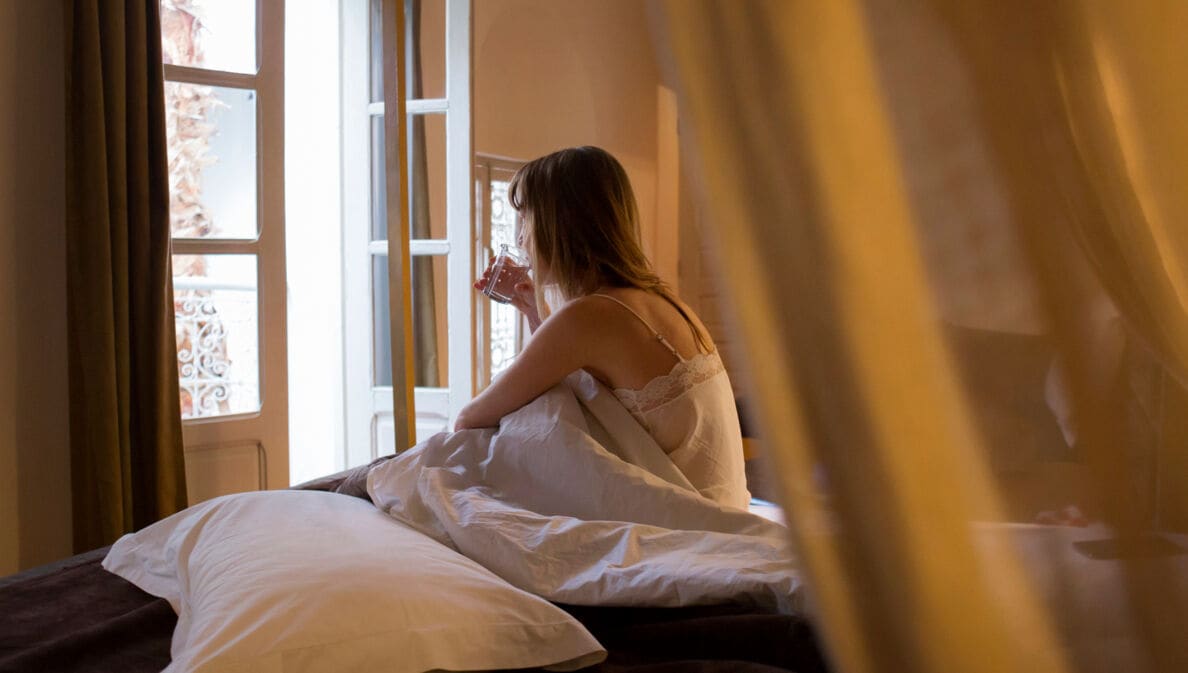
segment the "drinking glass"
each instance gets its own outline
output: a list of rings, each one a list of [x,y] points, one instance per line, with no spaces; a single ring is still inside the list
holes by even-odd
[[[507,304],[513,300],[516,285],[528,276],[529,262],[526,255],[521,250],[513,248],[506,244],[502,244],[500,251],[492,265],[488,283],[482,292],[496,302]]]

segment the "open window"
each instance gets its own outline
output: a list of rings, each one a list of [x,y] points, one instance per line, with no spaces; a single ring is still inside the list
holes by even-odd
[[[369,36],[369,40],[343,40],[343,53],[344,259],[346,463],[353,466],[411,444],[414,431],[417,440],[447,428],[474,391],[474,304],[470,284],[474,266],[473,234],[470,26],[470,0],[405,0],[406,94],[408,153],[409,231],[389,232],[386,181],[382,32],[385,8],[394,0],[344,0],[343,34]],[[407,374],[414,384],[413,433],[407,430],[408,421],[393,410],[392,356],[401,357],[405,334],[392,334],[387,256],[401,251],[399,236],[407,242],[410,258],[413,366]]]
[[[284,178],[284,0],[161,0],[161,11],[169,172],[175,320],[188,487],[192,503],[226,492],[288,486]]]
[[[480,272],[490,258],[504,245],[515,246],[518,239],[518,219],[508,197],[508,189],[511,179],[524,162],[505,158],[479,154],[476,158],[475,171],[475,207],[477,226],[477,241],[476,267]],[[521,349],[524,338],[528,331],[525,320],[512,306],[493,302],[479,302],[476,330],[478,344],[475,357],[476,390],[485,387],[497,375],[507,368]]]

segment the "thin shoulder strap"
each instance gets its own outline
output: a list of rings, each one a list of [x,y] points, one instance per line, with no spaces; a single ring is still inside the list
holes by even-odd
[[[631,313],[653,333],[657,340],[671,352],[678,360],[683,362],[685,359],[680,354],[662,334],[658,331],[636,311],[622,301],[615,297],[605,294],[597,293],[593,293],[589,296],[601,297],[612,301],[620,305]]]

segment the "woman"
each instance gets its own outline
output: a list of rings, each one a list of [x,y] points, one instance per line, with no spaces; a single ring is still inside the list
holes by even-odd
[[[730,383],[713,343],[697,316],[660,281],[639,246],[638,210],[625,170],[612,155],[594,146],[563,150],[534,160],[519,170],[509,186],[509,198],[521,218],[521,244],[528,254],[535,279],[518,282],[512,304],[526,316],[533,335],[511,366],[458,414],[456,429],[498,426],[501,418],[532,400],[580,368],[610,388],[702,495],[729,506],[745,507],[749,499],[744,476],[741,435]],[[545,288],[554,287],[564,303],[551,314],[543,297]],[[482,291],[491,280],[489,267],[474,287]]]

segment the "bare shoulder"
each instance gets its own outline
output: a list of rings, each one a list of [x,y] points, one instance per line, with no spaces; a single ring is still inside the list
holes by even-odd
[[[583,329],[594,326],[605,325],[606,319],[617,317],[617,313],[623,310],[609,302],[594,296],[585,296],[569,301],[550,316],[550,320],[555,320],[561,325],[568,329],[576,328]]]
[[[685,313],[689,319],[702,334],[707,341],[712,345],[713,341],[709,331],[705,326],[700,317],[691,307],[680,298],[675,298],[677,304]]]
[[[619,317],[612,312],[615,307],[608,302],[582,297],[566,303],[551,314],[541,325],[532,340],[544,339],[560,347],[582,352],[584,357],[592,351],[596,352],[600,350],[599,345],[607,338],[608,330],[613,331]]]
[[[710,333],[694,310],[678,297],[673,297],[674,302],[657,293],[635,288],[614,288],[600,291],[604,297],[593,295],[578,300],[585,305],[584,311],[602,324],[622,324],[628,331],[641,332],[650,337],[644,323],[663,334],[687,357],[699,351],[696,338],[690,328],[690,323],[700,334],[710,349],[714,348]],[[642,323],[613,301],[607,301],[606,296],[622,303],[642,319]]]

